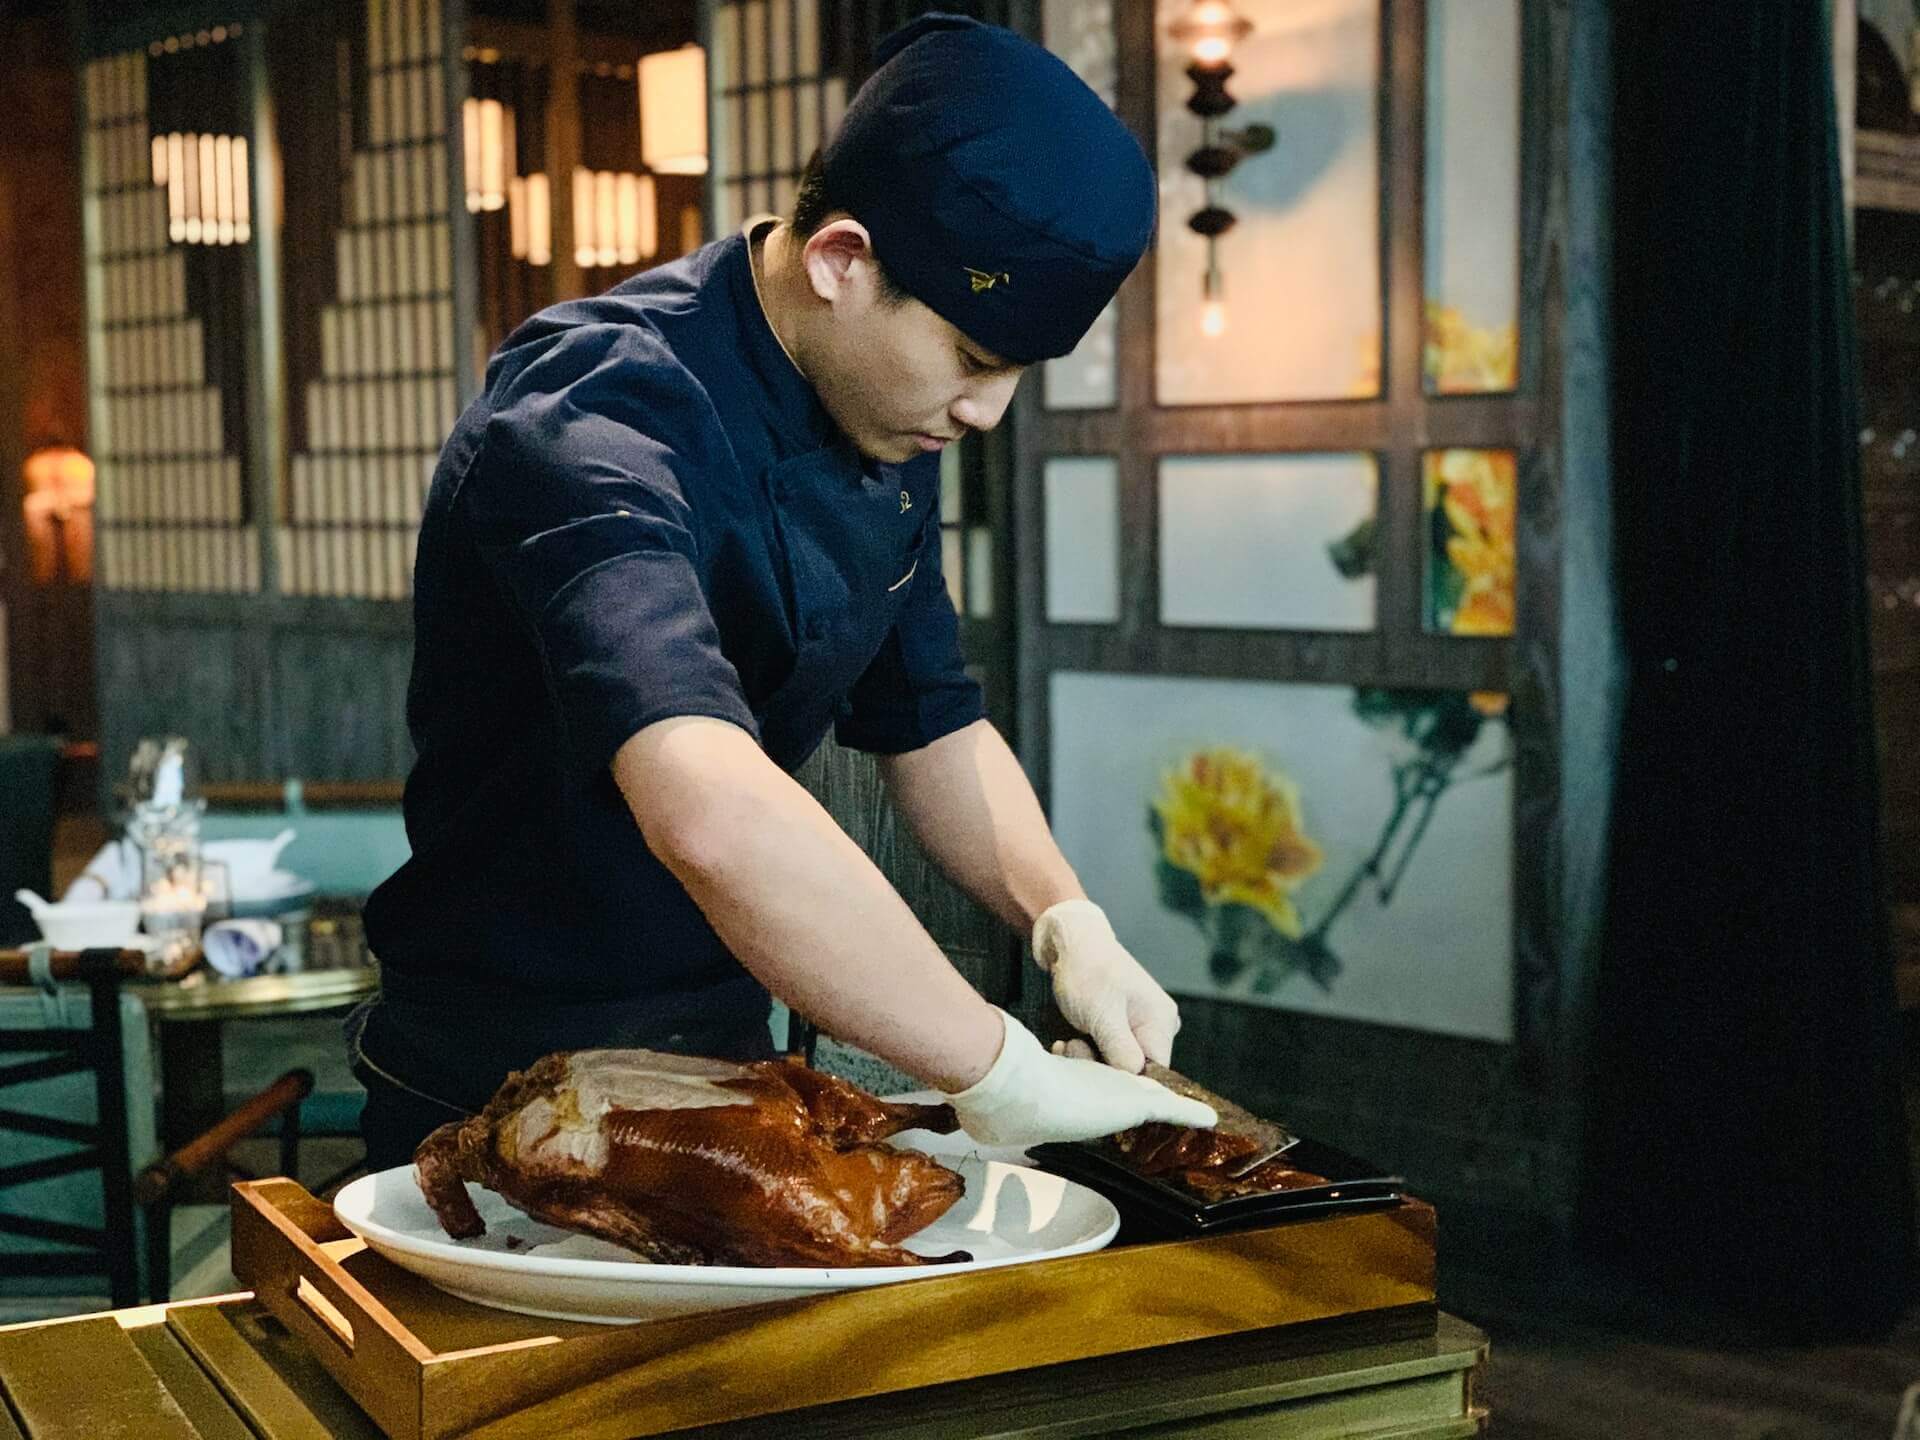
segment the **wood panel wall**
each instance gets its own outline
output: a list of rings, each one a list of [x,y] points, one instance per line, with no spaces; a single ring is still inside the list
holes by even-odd
[[[78,98],[86,136],[93,410],[115,422],[93,438],[101,462],[102,574],[96,603],[103,801],[142,735],[188,735],[210,780],[400,779],[412,763],[403,717],[410,652],[409,573],[419,509],[437,442],[478,377],[460,366],[453,309],[472,300],[462,262],[464,208],[448,204],[459,160],[446,140],[464,88],[459,0],[364,0],[353,5],[293,5],[230,27],[182,12],[85,5],[78,38],[87,63]],[[219,249],[168,236],[165,192],[154,185],[146,151],[151,135],[193,129],[248,138],[254,217],[282,217]],[[151,455],[185,397],[218,414],[186,470]]]
[[[371,780],[404,778],[413,758],[404,723],[404,704],[411,653],[411,624],[405,606],[372,601],[258,596],[239,604],[226,597],[105,594],[97,596],[103,795],[124,774],[127,761],[142,735],[183,734],[193,741],[208,780]]]
[[[0,134],[0,371],[6,378],[0,385],[0,605],[6,616],[1,643],[0,730],[40,731],[57,727],[78,738],[95,734],[90,593],[84,585],[31,586],[22,520],[22,464],[31,450],[54,443],[87,447],[84,292],[78,243],[79,185],[74,164],[78,121],[64,37],[53,20],[0,20],[0,47],[7,57],[10,118]]]

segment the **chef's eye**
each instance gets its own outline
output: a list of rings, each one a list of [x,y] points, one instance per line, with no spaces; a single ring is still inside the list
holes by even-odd
[[[993,367],[986,362],[965,349],[959,349],[959,354],[963,370],[970,375],[981,375],[989,372]]]

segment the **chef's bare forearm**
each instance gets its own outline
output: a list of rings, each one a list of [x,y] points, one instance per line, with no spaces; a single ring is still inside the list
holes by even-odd
[[[771,762],[748,733],[725,721],[683,716],[651,725],[628,740],[613,760],[613,773],[651,849],[683,884],[727,947],[772,993],[830,1033],[945,1091],[963,1090],[985,1075],[997,1056],[1002,1038],[1001,1018],[953,967],[883,875],[808,792]]]
[[[983,719],[915,751],[881,758],[880,769],[892,798],[924,849],[959,887],[1024,936],[1042,912],[1059,901],[1083,897],[1084,891],[1053,837],[1031,784],[997,729]]]

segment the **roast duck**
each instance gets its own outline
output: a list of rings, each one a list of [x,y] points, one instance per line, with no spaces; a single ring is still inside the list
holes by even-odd
[[[1132,1173],[1174,1185],[1205,1204],[1243,1196],[1324,1184],[1325,1177],[1291,1166],[1285,1155],[1294,1138],[1281,1126],[1261,1118],[1166,1068],[1150,1064],[1145,1072],[1175,1092],[1211,1105],[1220,1117],[1217,1129],[1196,1129],[1155,1122],[1140,1126],[1095,1143]]]
[[[950,1208],[964,1193],[962,1176],[927,1156],[880,1143],[905,1129],[952,1133],[958,1126],[951,1106],[884,1102],[835,1077],[781,1059],[744,1064],[633,1049],[558,1052],[511,1076],[479,1115],[434,1130],[415,1152],[415,1178],[447,1234],[464,1240],[486,1229],[464,1186],[478,1182],[537,1220],[611,1241],[654,1263],[824,1267],[932,1264],[900,1245]]]
[[[480,1183],[539,1221],[605,1239],[655,1263],[825,1267],[918,1265],[966,1259],[965,1253],[923,1258],[900,1244],[945,1213],[964,1193],[962,1176],[928,1156],[881,1143],[906,1129],[951,1133],[958,1128],[952,1107],[883,1101],[838,1078],[783,1059],[744,1064],[634,1049],[557,1052],[510,1076],[480,1114],[436,1129],[414,1154],[417,1183],[447,1234],[459,1240],[480,1236],[486,1228],[465,1187]],[[1217,1131],[1148,1123],[1097,1143],[1134,1172],[1179,1185],[1204,1201],[1322,1182],[1285,1162],[1286,1131],[1156,1065],[1148,1072],[1174,1090],[1213,1105],[1222,1119]]]

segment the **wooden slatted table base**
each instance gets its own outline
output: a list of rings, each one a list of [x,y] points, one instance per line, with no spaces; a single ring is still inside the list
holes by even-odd
[[[1485,1338],[1472,1327],[1442,1315],[1435,1334],[1276,1359],[1282,1336],[1244,1336],[1171,1348],[1148,1356],[1116,1357],[675,1434],[684,1440],[843,1440],[860,1435],[910,1440],[1064,1440],[1145,1433],[1157,1440],[1227,1440],[1285,1435],[1291,1440],[1460,1440],[1483,1433],[1486,1416],[1475,1406],[1474,1382],[1486,1354]],[[377,1440],[382,1433],[280,1323],[250,1295],[156,1311],[158,1307],[33,1328],[34,1341],[0,1346],[0,1393],[16,1386],[32,1417],[24,1433],[0,1404],[0,1437],[41,1440],[177,1434],[180,1415],[201,1440]],[[579,1409],[556,1404],[541,1414],[549,1436],[573,1436]],[[1350,1318],[1316,1326],[1322,1343],[1338,1344],[1359,1329]],[[583,1394],[573,1404],[602,1406],[610,1397]]]
[[[1084,1256],[629,1326],[593,1326],[512,1316],[449,1297],[362,1249],[330,1212],[288,1180],[234,1187],[234,1271],[395,1440],[521,1440],[565,1434],[572,1440],[626,1440],[703,1426],[737,1426],[760,1417],[897,1395],[907,1410],[931,1388],[1106,1357],[1110,1377],[1159,1349],[1232,1336],[1266,1337],[1275,1354],[1433,1334],[1434,1221],[1430,1207],[1417,1203],[1193,1240],[1117,1248]],[[1313,1327],[1336,1319],[1348,1325],[1338,1333]]]
[[[1055,1440],[1148,1432],[1153,1436],[1287,1436],[1291,1440],[1479,1435],[1485,1425],[1472,1390],[1487,1348],[1481,1332],[1448,1316],[1435,1329],[1410,1340],[1344,1345],[1365,1327],[1343,1319],[1282,1331],[1186,1344],[1139,1355],[1113,1356],[672,1433],[675,1440],[845,1440],[868,1435],[900,1440]],[[573,1434],[573,1416],[620,1412],[618,1387],[593,1386],[514,1420],[545,1420],[556,1434]],[[1426,1330],[1427,1315],[1407,1314],[1409,1329]],[[484,1425],[466,1440],[486,1440],[497,1431]],[[1289,1346],[1312,1347],[1312,1353],[1286,1355]]]

